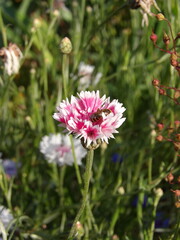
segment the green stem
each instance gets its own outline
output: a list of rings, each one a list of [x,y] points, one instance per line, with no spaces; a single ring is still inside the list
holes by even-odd
[[[67,97],[67,89],[69,74],[69,58],[68,54],[63,54],[62,65],[62,75],[63,81],[64,95],[66,99]]]
[[[0,9],[0,27],[2,35],[3,43],[4,47],[7,47],[7,41],[6,28],[4,27],[4,23],[2,17],[2,13]]]
[[[72,238],[74,234],[77,221],[79,221],[80,218],[83,213],[87,203],[88,197],[89,186],[90,182],[92,166],[93,162],[94,150],[92,149],[88,151],[87,155],[86,166],[84,178],[84,187],[82,203],[80,208],[76,216],[71,229],[68,238],[68,240],[72,239]]]
[[[148,231],[148,240],[153,240],[154,238],[153,239],[154,235],[155,221],[156,216],[156,212],[159,201],[162,195],[160,194],[159,196],[158,191],[161,189],[157,189],[158,190],[154,190],[158,192],[155,192],[155,194],[154,207],[152,213],[152,218],[153,218],[152,222]]]
[[[78,182],[81,188],[82,182],[82,181],[79,169],[77,162],[77,160],[75,152],[74,144],[72,135],[70,135],[70,139],[71,143],[72,152],[74,160],[74,165],[75,169]]]

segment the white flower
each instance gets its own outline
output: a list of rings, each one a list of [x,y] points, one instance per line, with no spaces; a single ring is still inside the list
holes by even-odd
[[[5,208],[4,206],[0,206],[0,220],[6,229],[10,223],[13,219],[13,215],[11,214],[10,210]],[[1,234],[1,229],[0,232]]]
[[[4,63],[4,67],[7,74],[10,76],[13,74],[17,74],[19,71],[20,66],[20,62],[23,56],[21,51],[16,44],[10,43],[7,48],[4,47],[0,49],[0,55],[3,59]]]
[[[91,65],[86,64],[83,62],[81,62],[78,68],[78,74],[79,82],[78,89],[79,91],[87,89],[91,84],[95,86],[96,85],[97,85],[100,80],[102,76],[102,73],[97,73],[94,77],[93,74],[95,67]]]
[[[70,139],[68,135],[56,134],[51,134],[48,136],[44,136],[41,141],[40,144],[40,152],[43,153],[46,159],[49,163],[55,163],[61,166],[64,165],[69,165],[71,166],[74,162],[74,160],[71,148],[71,144]],[[81,159],[85,156],[87,152],[82,146],[79,139],[73,139],[74,143],[75,154],[76,156],[78,166],[79,165],[81,165]]]

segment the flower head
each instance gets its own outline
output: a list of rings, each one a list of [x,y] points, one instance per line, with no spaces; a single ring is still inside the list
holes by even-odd
[[[13,219],[13,215],[11,214],[10,210],[5,208],[4,206],[0,206],[0,220],[6,229],[10,223]],[[1,234],[1,230],[0,232]]]
[[[124,104],[118,102],[118,100],[114,100],[110,103],[110,98],[106,98],[105,94],[102,98],[100,98],[99,91],[95,92],[95,91],[90,92],[88,91],[82,91],[78,94],[79,98],[72,96],[70,101],[67,99],[61,102],[57,108],[58,112],[53,115],[54,119],[61,122],[61,126],[66,128],[67,132],[71,133],[80,138],[85,143],[87,147],[92,144],[96,144],[99,139],[102,143],[104,140],[107,144],[109,138],[114,138],[113,133],[119,133],[116,129],[120,127],[125,120],[125,118],[122,118],[125,109],[122,105]]]
[[[68,135],[56,134],[51,134],[48,136],[44,136],[41,141],[40,144],[40,152],[44,154],[45,157],[49,163],[55,163],[61,166],[64,165],[72,165],[74,161],[74,160],[71,148],[71,144],[70,139]],[[75,153],[78,165],[81,165],[81,160],[86,154],[87,153],[85,149],[81,146],[80,142],[76,139],[73,139],[74,143]]]
[[[15,177],[17,174],[18,169],[20,166],[20,164],[18,164],[15,162],[9,159],[5,159],[2,161],[2,165],[4,169],[4,171],[7,175],[7,176],[11,177]]]
[[[11,76],[13,74],[17,74],[19,72],[20,64],[20,60],[21,60],[23,56],[21,51],[16,44],[10,42],[7,48],[4,47],[0,49],[0,56],[3,58],[5,70],[8,75]]]

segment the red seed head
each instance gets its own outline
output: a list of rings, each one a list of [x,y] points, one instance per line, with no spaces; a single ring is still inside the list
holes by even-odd
[[[150,37],[150,38],[154,45],[155,44],[156,44],[158,38],[156,34],[155,34],[153,31]]]
[[[166,91],[163,89],[159,89],[159,94],[162,95],[166,95]]]
[[[162,131],[164,127],[164,124],[162,123],[158,123],[157,126],[159,131]]]
[[[162,140],[163,142],[163,136],[162,135],[158,135],[156,138],[156,140],[161,142]]]
[[[172,183],[172,182],[174,179],[174,177],[172,173],[171,172],[167,175],[166,179],[171,185]]]
[[[153,79],[152,84],[154,86],[159,86],[160,81],[157,79]]]
[[[180,190],[173,190],[171,189],[172,192],[174,192],[175,196],[179,197],[180,195]]]

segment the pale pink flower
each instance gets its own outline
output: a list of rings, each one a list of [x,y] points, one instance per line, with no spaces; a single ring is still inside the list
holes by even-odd
[[[54,113],[53,118],[58,121],[61,122],[60,126],[65,127],[68,133],[73,134],[83,140],[87,148],[91,143],[96,144],[98,139],[107,143],[109,138],[114,138],[113,133],[119,133],[116,129],[120,127],[126,118],[123,118],[123,113],[125,110],[122,103],[119,103],[118,100],[113,100],[111,103],[109,97],[104,96],[100,98],[99,91],[95,92],[95,91],[89,92],[91,91],[82,91],[78,94],[79,98],[72,96],[71,97],[70,103],[68,99],[62,101],[57,108],[58,113]]]
[[[46,160],[50,163],[54,163],[60,165],[58,166],[69,165],[69,166],[73,165],[74,161],[73,153],[72,152],[71,143],[70,139],[68,135],[56,134],[51,134],[43,137],[40,143],[40,152],[44,155]],[[78,166],[82,164],[82,158],[85,157],[85,156],[87,152],[82,146],[78,140],[73,138],[73,141],[75,150],[75,154]]]

